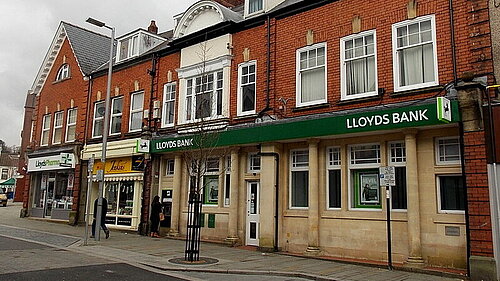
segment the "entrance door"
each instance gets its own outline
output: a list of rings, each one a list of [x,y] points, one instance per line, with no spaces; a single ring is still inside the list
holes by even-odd
[[[259,182],[249,182],[247,186],[247,205],[246,240],[246,245],[259,246],[259,216],[260,210],[259,212],[260,207],[259,192]]]
[[[51,216],[54,198],[55,186],[55,179],[49,179],[48,183],[47,184],[47,188],[45,194],[45,203],[44,201],[45,208],[45,212],[44,217],[49,217]]]

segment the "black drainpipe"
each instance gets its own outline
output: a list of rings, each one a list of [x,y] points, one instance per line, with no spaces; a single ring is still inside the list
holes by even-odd
[[[264,113],[267,111],[271,110],[270,105],[270,83],[271,69],[270,71],[271,65],[271,45],[270,40],[271,32],[270,21],[270,17],[271,16],[267,15],[267,25],[266,52],[266,68],[267,66],[266,73],[266,104],[265,108],[258,113],[259,118]]]
[[[279,243],[278,244],[279,234],[279,228],[278,226],[279,220],[279,173],[280,169],[279,164],[279,153],[273,152],[263,152],[259,151],[257,154],[260,156],[274,156],[276,162],[275,181],[276,182],[275,187],[275,217],[274,215],[275,221],[274,242],[274,250],[275,252],[279,251],[278,247]],[[260,147],[259,145],[259,149],[260,151]]]
[[[456,51],[455,36],[454,19],[453,0],[449,0],[449,4],[450,24],[451,34],[452,54],[453,72],[454,82],[454,86],[456,86],[458,80],[457,73],[457,68]]]
[[[470,240],[470,226],[469,211],[467,191],[467,185],[465,167],[465,159],[464,155],[465,150],[464,145],[464,134],[463,121],[459,122],[460,145],[462,175],[462,183],[466,193],[465,200],[465,212],[466,234],[466,242],[467,262],[466,260],[467,268],[467,276],[471,277],[470,276],[470,259],[471,253]],[[459,118],[462,120],[462,117]]]

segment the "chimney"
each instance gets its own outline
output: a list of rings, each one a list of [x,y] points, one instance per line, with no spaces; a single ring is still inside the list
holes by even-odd
[[[230,8],[244,4],[245,0],[213,0],[213,1],[218,3],[229,8]]]
[[[151,20],[151,22],[148,28],[148,32],[155,34],[158,34],[158,28],[155,23],[155,20]]]

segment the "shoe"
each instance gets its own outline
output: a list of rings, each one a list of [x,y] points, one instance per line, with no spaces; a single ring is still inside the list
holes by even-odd
[[[110,231],[108,229],[105,233],[105,239],[108,239],[110,235]]]

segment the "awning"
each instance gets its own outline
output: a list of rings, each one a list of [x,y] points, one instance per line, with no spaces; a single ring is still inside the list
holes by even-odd
[[[12,186],[15,185],[15,179],[13,178],[11,178],[5,181],[0,183],[0,186],[4,186],[8,185]]]
[[[143,173],[125,173],[121,174],[105,174],[104,180],[105,182],[116,181],[132,181],[143,180]],[[96,182],[98,181],[94,175],[93,181]]]

